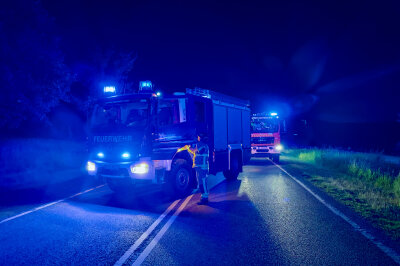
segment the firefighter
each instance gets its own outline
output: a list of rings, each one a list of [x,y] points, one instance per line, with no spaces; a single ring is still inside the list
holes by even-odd
[[[195,170],[198,184],[201,195],[201,200],[198,204],[208,204],[208,198],[209,192],[207,182],[207,178],[209,170],[209,148],[207,144],[207,137],[204,135],[199,135],[197,139],[199,141],[195,145],[194,149],[193,166]]]

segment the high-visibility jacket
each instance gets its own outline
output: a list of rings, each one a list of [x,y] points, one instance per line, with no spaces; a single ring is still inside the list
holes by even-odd
[[[195,155],[193,159],[194,161],[194,168],[200,168],[205,170],[209,170],[209,148],[207,144],[201,141],[196,144],[195,145]]]
[[[178,152],[185,150],[187,150],[191,155],[193,160],[193,164],[192,167],[195,168],[200,168],[205,170],[209,170],[209,149],[207,144],[203,142],[199,142],[190,146],[189,145],[185,145],[184,147],[178,149]]]

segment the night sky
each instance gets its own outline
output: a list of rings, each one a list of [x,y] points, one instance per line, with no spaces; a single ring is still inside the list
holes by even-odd
[[[399,76],[400,64],[400,4],[396,1],[317,1],[313,2],[287,1],[238,2],[194,1],[173,2],[169,1],[82,1],[78,0],[58,1],[42,1],[44,7],[54,19],[61,37],[67,62],[84,61],[87,52],[96,47],[112,47],[126,51],[132,51],[138,56],[131,75],[136,84],[141,80],[151,80],[163,91],[182,91],[188,87],[199,87],[211,89],[251,100],[254,112],[277,111],[288,117],[306,117],[329,122],[374,122],[395,121],[400,110],[400,80]]]

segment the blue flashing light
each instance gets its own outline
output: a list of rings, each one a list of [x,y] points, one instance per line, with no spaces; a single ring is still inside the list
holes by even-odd
[[[161,96],[161,92],[156,92],[156,94],[158,97]]]
[[[115,93],[116,91],[116,90],[115,86],[105,86],[104,89],[104,93]]]
[[[126,152],[122,154],[122,158],[129,159],[130,157],[130,153]]]
[[[97,152],[97,157],[102,158],[104,158],[104,153],[100,152],[98,154]]]
[[[139,85],[139,89],[142,90],[151,90],[153,86],[152,87],[152,82],[150,81],[141,81]]]
[[[275,112],[270,113],[271,116],[275,116],[279,115]]]

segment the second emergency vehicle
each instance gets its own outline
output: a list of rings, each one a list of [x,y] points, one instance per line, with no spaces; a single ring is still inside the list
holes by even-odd
[[[251,119],[251,151],[252,157],[268,157],[274,161],[279,163],[280,154],[283,148],[281,144],[281,140],[280,136],[281,128],[280,121],[279,117],[277,113],[272,113],[268,114],[262,113],[260,114],[254,114]]]

